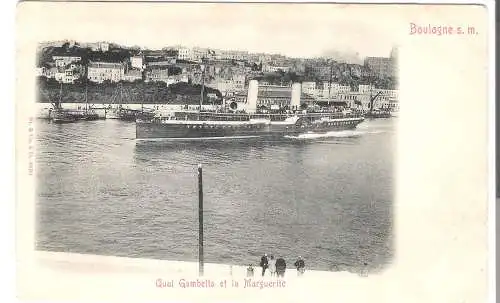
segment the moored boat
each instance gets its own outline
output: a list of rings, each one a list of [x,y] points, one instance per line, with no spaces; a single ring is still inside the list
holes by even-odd
[[[50,114],[51,120],[54,123],[62,124],[63,123],[72,123],[77,121],[78,120],[77,116],[73,113],[69,111],[64,110],[60,108],[55,108],[57,109],[52,110]]]
[[[63,109],[61,105],[62,103],[62,82],[60,85],[59,97],[58,100],[53,103],[53,109],[49,111],[49,119],[54,123],[62,124],[63,123],[71,123],[75,122],[79,119],[79,115],[76,113],[72,111],[67,109]]]
[[[391,112],[388,110],[383,110],[377,109],[375,110],[370,111],[364,115],[367,118],[391,118],[392,116]]]
[[[117,119],[125,121],[134,121],[136,120],[137,112],[139,111],[124,108],[120,106],[116,108],[112,108],[106,111],[106,119]]]

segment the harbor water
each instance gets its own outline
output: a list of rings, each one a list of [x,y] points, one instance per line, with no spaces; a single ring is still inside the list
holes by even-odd
[[[112,120],[86,121],[62,125],[37,120],[35,131],[37,136],[35,173],[37,180],[36,209],[36,250],[188,261],[196,261],[198,256],[198,201],[197,164],[203,163],[205,262],[241,265],[258,264],[262,253],[282,256],[290,267],[299,255],[303,257],[308,268],[333,271],[344,270],[355,272],[380,270],[390,263],[393,253],[393,219],[395,126],[397,119],[365,120],[356,130],[335,132],[320,136],[309,134],[273,142],[239,141],[202,141],[183,143],[135,141],[135,123]]]

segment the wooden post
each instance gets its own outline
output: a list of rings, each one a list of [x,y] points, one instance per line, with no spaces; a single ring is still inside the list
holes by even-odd
[[[199,214],[199,268],[199,276],[203,276],[204,272],[204,268],[203,247],[203,197],[202,170],[202,166],[200,163],[198,166],[198,177],[199,199],[199,210],[198,208]]]

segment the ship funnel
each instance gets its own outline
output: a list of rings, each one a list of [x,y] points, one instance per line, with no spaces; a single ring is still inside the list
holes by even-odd
[[[300,108],[301,92],[301,83],[295,83],[292,85],[291,102],[290,106],[292,110],[296,110]]]
[[[255,113],[257,109],[257,105],[258,85],[258,81],[256,80],[250,80],[249,82],[247,99],[247,103],[246,108],[248,113]]]

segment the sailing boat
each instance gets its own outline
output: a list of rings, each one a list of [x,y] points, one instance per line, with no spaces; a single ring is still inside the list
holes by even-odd
[[[90,107],[89,108],[88,99],[88,85],[86,82],[85,93],[85,111],[84,111],[82,119],[90,121],[91,120],[97,120],[99,119],[99,115],[95,112],[95,110]]]
[[[54,108],[49,114],[49,116],[52,120],[52,122],[57,123],[69,123],[76,122],[77,120],[77,116],[71,112],[63,109],[61,105],[62,101],[62,82],[60,86],[59,100],[57,101],[53,104]]]
[[[142,91],[143,93],[143,97],[141,103],[141,108],[140,112],[136,112],[136,120],[139,119],[149,119],[154,118],[156,114],[154,109],[145,109],[144,106],[144,102],[146,99],[146,92],[145,94],[146,88],[145,83],[143,83],[143,87]]]
[[[125,108],[124,109],[122,105],[123,99],[122,83],[118,83],[118,88],[120,92],[120,100],[117,107],[115,108],[111,108],[106,114],[106,118],[109,119],[117,119],[125,121],[136,121],[136,111],[131,109]]]

